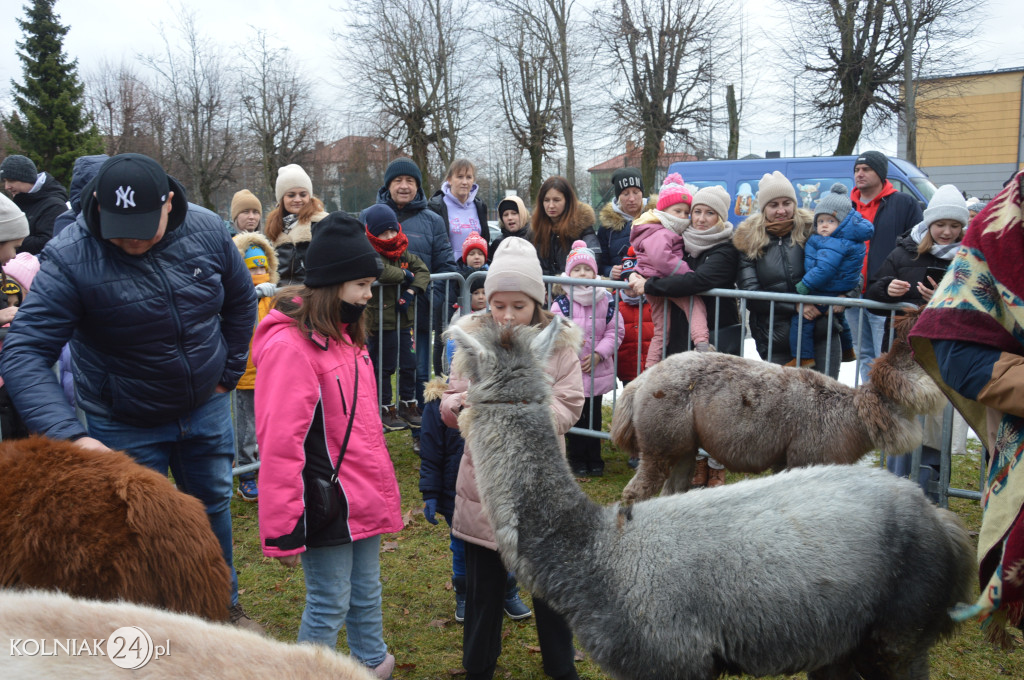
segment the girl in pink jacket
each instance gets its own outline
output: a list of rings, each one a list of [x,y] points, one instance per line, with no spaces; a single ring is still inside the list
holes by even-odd
[[[661,188],[655,210],[646,212],[633,222],[629,240],[637,256],[636,272],[645,278],[669,276],[691,272],[685,261],[682,233],[690,226],[689,215],[692,197],[678,172],[667,176]],[[709,343],[710,337],[705,304],[699,296],[667,298],[687,315],[692,340],[697,351],[708,351],[713,349]],[[662,357],[664,338],[667,332],[665,320],[665,298],[648,296],[653,317],[654,329],[647,356],[645,368],[649,368],[659,362]]]
[[[276,305],[258,326],[253,341],[253,357],[257,370],[255,388],[256,429],[261,461],[259,524],[262,552],[292,568],[304,563],[306,602],[297,639],[334,649],[344,623],[350,652],[380,678],[389,678],[396,662],[383,641],[379,552],[381,535],[402,529],[398,483],[383,437],[373,368],[366,347],[362,314],[383,264],[367,240],[362,224],[340,211],[322,219],[307,250],[305,285],[288,287],[277,294]]]
[[[582,330],[584,341],[579,353],[585,398],[582,414],[575,427],[585,429],[602,430],[602,395],[613,390],[615,382],[614,358],[625,331],[624,322],[615,305],[613,297],[608,289],[591,285],[566,286],[567,292],[555,298],[550,311],[571,319]],[[567,455],[570,467],[577,477],[599,477],[603,475],[604,465],[601,455],[601,439],[568,433],[567,438]],[[568,277],[593,280],[598,277],[595,253],[581,240],[574,242],[566,261],[565,272]]]
[[[501,647],[501,635],[507,572],[498,552],[493,528],[489,524],[483,498],[477,485],[472,450],[467,442],[458,472],[453,527],[453,535],[465,541],[466,581],[466,606],[463,637],[463,664],[466,670],[466,680],[488,680],[493,677]],[[532,244],[525,239],[509,238],[503,240],[495,252],[484,285],[490,310],[459,319],[458,326],[471,334],[490,321],[489,317],[500,323],[545,326],[553,321],[553,315],[544,308],[545,290],[540,262]],[[580,362],[577,355],[581,342],[579,328],[566,324],[548,361],[547,372],[552,382],[551,410],[559,434],[565,434],[579,418],[584,400]],[[535,594],[533,604],[544,670],[548,676],[567,680],[576,679],[572,631],[563,618]],[[460,353],[456,350],[448,387],[441,401],[441,418],[447,426],[457,428],[459,412],[473,405],[465,403],[468,383],[460,372]]]

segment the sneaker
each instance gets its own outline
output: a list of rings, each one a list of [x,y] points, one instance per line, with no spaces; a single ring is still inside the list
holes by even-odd
[[[371,669],[375,676],[381,680],[390,680],[395,666],[395,658],[392,654],[388,653],[383,662],[374,668]]]
[[[418,455],[420,454],[420,440],[417,436],[412,439],[412,451]]]
[[[694,350],[698,352],[715,352],[716,350],[714,346],[708,342],[699,342],[695,344]]]
[[[504,600],[504,610],[507,616],[512,620],[520,620],[528,618],[533,615],[530,608],[526,606],[517,592]]]
[[[256,633],[260,635],[265,635],[264,630],[262,626],[247,615],[240,603],[229,608],[229,616],[231,624],[245,630]]]
[[[395,405],[381,406],[381,421],[385,433],[407,429],[408,425],[407,422],[399,418]]]
[[[421,428],[421,414],[415,400],[409,401],[400,401],[397,413],[399,418],[405,421],[411,428],[416,429]]]
[[[248,502],[258,502],[258,488],[256,480],[240,480],[237,492],[241,499]]]
[[[627,461],[627,465],[632,469],[637,469],[640,463],[640,457],[630,457]]]
[[[455,597],[456,604],[455,609],[455,621],[459,623],[463,623],[465,619],[466,599],[465,593],[460,595],[457,591]]]

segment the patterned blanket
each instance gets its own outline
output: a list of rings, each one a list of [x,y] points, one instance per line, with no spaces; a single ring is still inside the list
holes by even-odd
[[[1024,175],[1021,171],[971,223],[953,263],[910,335],[917,361],[932,376],[977,433],[983,436],[990,431],[985,407],[954,392],[941,379],[931,339],[956,340],[987,345],[1012,354],[1024,355],[1024,224],[1022,218]],[[953,616],[961,621],[979,615],[992,641],[1007,645],[1006,623],[1020,625],[1024,616],[1024,463],[1024,418],[1001,413],[993,441],[989,441],[990,459],[986,485],[982,497],[983,518],[978,547],[980,598],[974,605],[961,607]]]

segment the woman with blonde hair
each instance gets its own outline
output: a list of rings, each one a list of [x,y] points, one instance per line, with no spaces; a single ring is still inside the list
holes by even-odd
[[[296,163],[279,168],[275,191],[277,204],[267,217],[265,234],[274,247],[278,257],[280,281],[281,286],[304,283],[306,274],[305,260],[314,229],[319,222],[327,216],[322,201],[313,195],[312,182],[308,174]]]
[[[736,286],[742,290],[797,294],[797,286],[804,274],[804,247],[814,229],[812,212],[797,207],[794,185],[781,173],[777,171],[762,177],[758,185],[757,198],[760,211],[742,222],[735,230],[732,241],[741,254]],[[774,302],[774,313],[768,301],[749,300],[747,304],[750,314],[750,329],[760,356],[771,363],[786,364],[792,357],[789,336],[791,318],[801,310],[795,303]],[[838,320],[834,318],[832,324],[815,324],[815,369],[837,378],[841,361]],[[802,311],[805,319],[812,321],[822,315],[813,304],[805,304]]]

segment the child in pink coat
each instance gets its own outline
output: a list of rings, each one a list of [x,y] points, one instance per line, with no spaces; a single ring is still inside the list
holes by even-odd
[[[678,173],[671,173],[665,180],[660,191],[656,209],[643,214],[633,222],[630,239],[637,256],[636,272],[645,278],[669,276],[691,272],[685,261],[682,234],[690,226],[689,215],[692,196],[685,186],[683,179]],[[697,351],[709,351],[713,349],[709,343],[710,337],[705,304],[699,296],[667,298],[687,315],[692,340]],[[648,296],[653,316],[654,330],[647,356],[645,368],[649,368],[660,361],[666,333],[665,312],[665,298]]]
[[[625,331],[623,320],[608,289],[591,285],[566,286],[567,292],[555,298],[550,311],[571,319],[583,332],[584,343],[579,352],[585,399],[582,414],[574,427],[585,429],[602,430],[602,395],[613,390],[615,382],[614,358]],[[567,458],[573,473],[579,477],[603,475],[604,463],[601,457],[601,439],[568,433],[567,438]],[[565,274],[572,278],[594,280],[599,275],[595,254],[581,239],[572,243],[572,249],[566,259]]]

